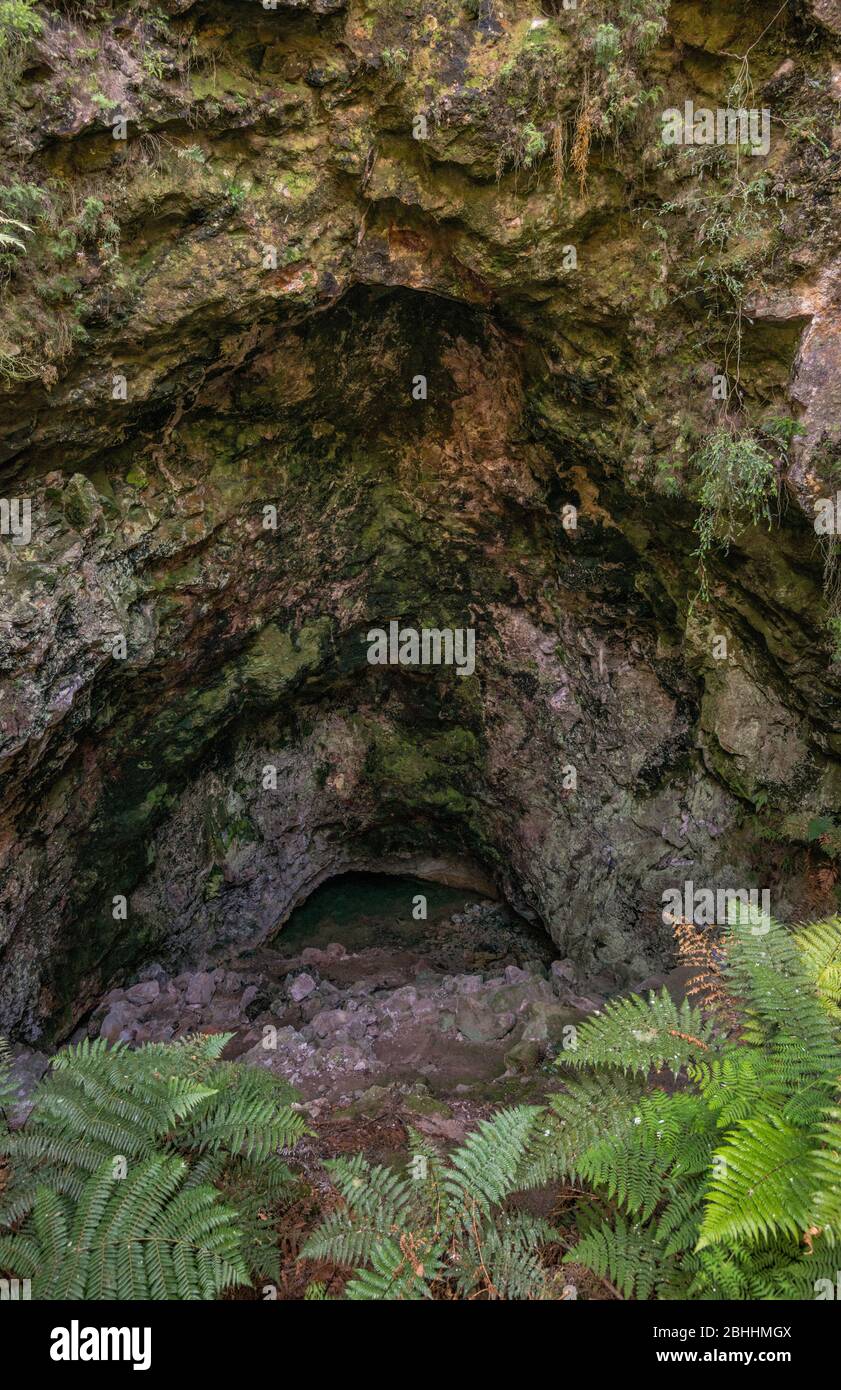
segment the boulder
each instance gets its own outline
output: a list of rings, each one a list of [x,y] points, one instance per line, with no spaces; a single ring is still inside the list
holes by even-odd
[[[698,968],[690,966],[676,966],[670,971],[647,976],[644,980],[634,986],[634,992],[638,993],[645,997],[652,991],[659,995],[665,987],[675,1003],[679,1005],[687,998],[687,990],[698,973]]]
[[[495,1011],[521,1013],[532,1003],[540,1001],[547,1003],[553,1002],[555,997],[552,988],[547,981],[527,976],[524,981],[505,985],[493,992],[488,1000],[489,1006]]]
[[[570,959],[561,959],[552,962],[550,968],[550,976],[552,984],[558,992],[575,983],[577,975],[575,967]]]
[[[298,1007],[302,1016],[305,1021],[310,1021],[315,1018],[318,1013],[325,1010],[325,1002],[320,996],[318,992],[315,992],[304,999]]]
[[[356,1042],[362,1042],[366,1038],[369,1026],[374,1020],[373,1013],[369,1020],[365,1015],[365,1011],[361,1011],[353,1015],[347,1027],[347,1034],[350,1040]]]
[[[534,1071],[539,1065],[544,1055],[545,1049],[538,1041],[531,1039],[523,1039],[508,1049],[504,1055],[505,1064],[508,1071],[518,1074],[526,1075]]]
[[[482,1042],[498,1040],[507,1035],[513,1028],[515,1021],[514,1012],[498,1012],[489,1007],[474,996],[468,995],[460,998],[455,1014],[455,1025],[458,1030],[469,1042]]]
[[[320,1010],[312,1019],[312,1027],[317,1037],[326,1038],[330,1035],[347,1028],[353,1017],[352,1013],[339,1009]]]
[[[301,962],[306,965],[318,965],[322,963],[324,958],[324,953],[320,948],[308,947],[301,952]]]
[[[587,1017],[577,1009],[554,1002],[538,1000],[531,1003],[526,1011],[523,1032],[523,1040],[545,1043],[558,1047],[572,1038],[575,1034],[565,1031],[580,1025]]]
[[[149,1020],[138,1024],[134,1031],[133,1041],[137,1044],[152,1042],[166,1042],[172,1039],[175,1031],[172,1024],[162,1024],[157,1020]]]
[[[160,986],[157,979],[150,979],[138,983],[130,987],[126,992],[126,1000],[133,1004],[140,1005],[148,1005],[158,998],[160,991]]]
[[[198,972],[189,976],[186,988],[185,998],[187,1005],[200,1006],[208,1004],[214,995],[216,988],[216,982],[211,972]]]
[[[242,1012],[245,1012],[258,996],[259,992],[259,986],[252,984],[245,988],[242,995],[239,1003],[239,1007]]]
[[[316,982],[312,976],[306,973],[302,973],[293,980],[289,987],[289,995],[295,1002],[299,1002],[308,997],[317,987]]]
[[[15,1128],[23,1124],[33,1109],[29,1098],[50,1065],[50,1057],[36,1050],[19,1047],[15,1049],[10,1071],[10,1080],[15,1090],[15,1100],[8,1109],[7,1117],[10,1127]]]
[[[806,8],[812,16],[832,34],[841,35],[841,0],[806,0]]]
[[[162,988],[168,978],[167,973],[159,963],[155,962],[141,970],[138,975],[138,980],[142,982],[153,980],[157,980]]]
[[[506,983],[513,984],[528,983],[531,979],[529,972],[515,965],[510,965],[505,968],[504,974]]]
[[[454,991],[464,995],[477,994],[482,990],[483,984],[483,976],[480,974],[463,974],[452,977]]]
[[[413,986],[405,986],[394,990],[383,1000],[381,1005],[383,1013],[390,1016],[406,1014],[414,1011],[418,1003],[418,990]]]
[[[129,1004],[124,1001],[112,1004],[100,1027],[100,1036],[110,1042],[123,1041],[133,1041],[138,1023],[136,1010]]]

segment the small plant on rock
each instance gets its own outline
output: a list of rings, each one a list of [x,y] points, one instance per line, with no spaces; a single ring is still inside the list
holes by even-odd
[[[0,248],[4,250],[25,250],[25,243],[16,235],[0,230]],[[31,228],[22,222],[6,217],[0,217],[0,227],[12,227],[24,233],[31,233]]]
[[[606,23],[598,26],[595,32],[593,43],[594,59],[599,66],[607,67],[620,55],[622,46],[620,33],[612,23]]]
[[[697,522],[699,569],[702,597],[708,596],[707,561],[715,547],[726,552],[745,527],[771,521],[770,503],[778,490],[774,457],[752,434],[741,434],[725,425],[718,428],[707,438],[695,459],[700,481],[699,499],[700,510]]]
[[[35,0],[0,0],[0,90],[7,89],[20,74],[27,45],[42,32],[43,23],[35,8]]]

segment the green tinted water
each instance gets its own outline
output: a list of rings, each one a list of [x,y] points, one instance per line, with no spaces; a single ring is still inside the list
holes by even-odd
[[[326,881],[294,912],[273,944],[285,954],[295,954],[307,946],[323,948],[332,942],[341,942],[349,952],[375,945],[422,946],[429,935],[429,924],[464,909],[468,904],[487,900],[473,891],[403,876],[352,873]],[[413,901],[420,894],[426,898],[427,918],[415,921],[412,914]]]

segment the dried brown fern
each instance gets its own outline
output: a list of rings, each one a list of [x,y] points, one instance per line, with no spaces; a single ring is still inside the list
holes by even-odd
[[[559,193],[563,188],[566,171],[568,152],[568,127],[565,117],[558,117],[552,126],[551,145],[554,183]]]
[[[586,188],[590,149],[597,103],[595,99],[591,97],[589,87],[589,75],[585,72],[580,101],[577,112],[570,162],[578,177],[580,196],[584,195]]]
[[[684,919],[677,919],[673,925],[678,954],[679,965],[694,971],[687,983],[686,996],[695,999],[703,1011],[728,1032],[737,1026],[740,1016],[738,1001],[732,995],[725,980],[725,971],[728,940],[727,930],[700,926]]]
[[[584,196],[586,189],[590,147],[592,135],[592,111],[589,104],[579,111],[577,118],[571,154],[571,164],[578,176],[580,196]]]

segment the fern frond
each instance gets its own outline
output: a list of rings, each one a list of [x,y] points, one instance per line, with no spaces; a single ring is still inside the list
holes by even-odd
[[[429,1278],[437,1272],[437,1260],[432,1260],[428,1275],[426,1266],[414,1261],[407,1256],[396,1240],[388,1238],[380,1241],[373,1250],[370,1257],[370,1269],[359,1270],[345,1288],[345,1298],[354,1301],[417,1301],[431,1298]]]
[[[22,1229],[7,1237],[4,1248],[38,1271],[32,1292],[42,1298],[213,1298],[251,1272],[275,1276],[279,1267],[273,1221],[294,1185],[291,1174],[275,1150],[291,1147],[307,1129],[302,1117],[291,1106],[292,1088],[263,1072],[218,1060],[228,1036],[218,1035],[132,1049],[86,1040],[61,1052],[33,1095],[34,1108],[25,1129],[5,1136],[3,1147],[11,1164],[0,1219],[9,1225],[23,1221]]]
[[[781,1033],[790,1039],[799,1040],[805,1047],[818,1046],[823,1051],[836,1045],[832,1022],[821,1002],[807,968],[807,957],[796,943],[796,936],[780,923],[770,918],[761,930],[747,920],[738,920],[731,924],[727,947],[727,980],[749,1011],[753,1023],[746,1031],[747,1039],[761,1045]]]
[[[13,1055],[10,1047],[4,1039],[0,1036],[0,1152],[4,1152],[3,1145],[3,1134],[7,1113],[17,1099],[16,1089],[12,1076]]]
[[[610,1280],[626,1298],[649,1299],[661,1276],[661,1262],[657,1252],[643,1228],[629,1223],[617,1214],[612,1223],[603,1222],[587,1234],[563,1256],[566,1263],[582,1263],[599,1276]]]
[[[360,1153],[351,1159],[339,1158],[325,1163],[325,1167],[356,1220],[366,1223],[371,1229],[386,1232],[400,1227],[413,1202],[414,1194],[410,1178],[382,1165],[372,1166],[365,1161]]]
[[[686,1094],[668,1096],[664,1093],[656,1093],[637,1105],[635,1114],[625,1116],[625,1124],[584,1150],[577,1161],[576,1170],[582,1179],[604,1193],[639,1219],[645,1220],[653,1214],[658,1204],[672,1189],[669,1175],[695,1175],[709,1165],[717,1132],[713,1121],[698,1097]]]
[[[525,1188],[544,1185],[565,1176],[576,1177],[578,1157],[593,1144],[617,1132],[625,1132],[646,1092],[643,1083],[613,1071],[591,1075],[586,1072],[566,1078],[564,1090],[548,1096],[549,1107],[535,1126],[528,1151],[518,1172],[518,1187]]]
[[[362,1265],[370,1258],[375,1247],[383,1233],[377,1228],[355,1224],[352,1218],[346,1211],[334,1210],[326,1215],[307,1239],[300,1252],[300,1258],[316,1261],[329,1261],[341,1267],[352,1269]]]
[[[841,1239],[841,1108],[831,1105],[819,1127],[817,1136],[818,1144],[813,1151],[812,1158],[815,1168],[815,1196],[810,1225],[819,1229],[828,1245],[835,1247]]]
[[[793,937],[794,943],[801,955],[804,969],[808,976],[812,980],[825,1007],[835,1021],[841,1021],[841,916],[837,915],[825,920],[809,924],[801,924],[795,931]]]
[[[564,1066],[611,1066],[628,1073],[641,1075],[667,1068],[676,1075],[688,1064],[710,1054],[714,1047],[711,1021],[703,1018],[700,1010],[686,1001],[677,1006],[664,987],[659,996],[652,991],[647,1000],[635,995],[609,1002],[601,1012],[588,1019],[578,1030],[577,1049],[563,1054]]]
[[[751,1115],[761,1100],[767,1083],[769,1070],[767,1061],[760,1051],[746,1048],[736,1048],[717,1058],[705,1059],[689,1066],[688,1075],[698,1086],[700,1093],[720,1127],[728,1128],[734,1123]]]
[[[716,1151],[716,1167],[708,1192],[705,1215],[697,1248],[701,1249],[716,1240],[743,1238],[750,1242],[758,1242],[779,1233],[797,1236],[809,1226],[816,1171],[809,1133],[787,1124],[777,1115],[744,1119],[733,1130],[727,1143]]]
[[[308,1131],[303,1117],[286,1104],[278,1104],[277,1079],[272,1074],[257,1068],[240,1068],[238,1072],[231,1071],[223,1064],[217,1069],[215,1090],[196,1106],[182,1132],[181,1141],[184,1146],[203,1151],[224,1151],[251,1159],[264,1159],[277,1150],[293,1146]]]
[[[482,1120],[463,1145],[451,1154],[448,1171],[442,1184],[452,1211],[466,1220],[472,1220],[472,1212],[477,1207],[486,1215],[516,1189],[519,1176],[540,1112],[537,1106],[520,1106],[499,1111],[491,1120]]]
[[[665,1257],[673,1257],[693,1250],[697,1243],[703,1214],[703,1200],[707,1190],[708,1178],[706,1174],[696,1176],[669,1193],[654,1227],[654,1241]]]
[[[557,1238],[557,1234],[550,1225],[524,1213],[507,1214],[498,1225],[489,1227],[481,1249],[483,1267],[477,1267],[475,1258],[469,1262],[473,1267],[469,1278],[458,1282],[466,1297],[477,1287],[487,1287],[491,1298],[506,1300],[528,1300],[540,1297],[547,1282],[547,1274],[539,1253],[539,1246]]]

